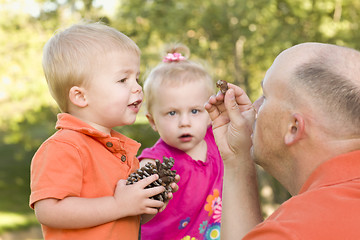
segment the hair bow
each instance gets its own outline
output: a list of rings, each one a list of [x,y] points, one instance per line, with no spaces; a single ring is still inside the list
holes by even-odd
[[[176,62],[181,61],[187,59],[180,53],[176,53],[177,52],[173,53],[168,53],[167,56],[164,57],[163,62]]]

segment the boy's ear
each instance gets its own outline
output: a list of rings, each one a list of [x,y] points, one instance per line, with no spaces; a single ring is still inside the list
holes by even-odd
[[[88,104],[85,96],[85,92],[84,88],[76,86],[73,86],[69,91],[69,98],[72,104],[73,104],[81,108],[86,107]]]
[[[291,145],[297,142],[304,137],[305,131],[305,123],[304,119],[300,114],[296,113],[292,115],[291,120],[288,125],[288,128],[286,133],[284,137],[284,141],[286,145]]]
[[[147,113],[146,116],[153,130],[157,132],[157,129],[153,118],[151,114]]]

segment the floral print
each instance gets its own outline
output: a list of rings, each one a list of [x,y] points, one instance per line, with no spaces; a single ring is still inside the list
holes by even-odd
[[[209,225],[204,235],[204,239],[207,240],[220,240],[220,223],[212,223],[214,224]]]
[[[222,201],[220,200],[214,211],[214,215],[213,216],[214,222],[216,222],[221,223],[221,219],[222,207]]]
[[[180,225],[179,225],[178,229],[180,229],[180,230],[185,228],[188,224],[190,221],[190,217],[187,217],[187,218],[180,221]]]
[[[208,215],[210,216],[212,215],[214,210],[216,209],[218,205],[221,201],[221,197],[219,196],[220,194],[218,189],[214,189],[213,191],[213,195],[208,195],[207,200],[206,198],[207,203],[204,208],[205,208],[205,210],[209,212]]]
[[[194,237],[188,236],[185,236],[185,237],[180,240],[198,240]]]
[[[201,225],[200,223],[199,231],[201,235],[202,234],[205,232],[208,222],[209,221],[203,221]]]

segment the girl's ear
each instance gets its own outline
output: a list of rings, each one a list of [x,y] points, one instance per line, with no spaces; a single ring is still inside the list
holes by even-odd
[[[69,91],[69,98],[72,104],[81,108],[86,107],[88,104],[85,95],[85,89],[81,87],[75,86],[73,86]]]
[[[305,133],[305,123],[304,119],[300,114],[296,113],[292,115],[291,120],[289,123],[287,131],[284,137],[284,141],[286,145],[291,145],[297,142],[303,138]]]
[[[146,116],[152,128],[156,133],[157,131],[157,129],[153,118],[151,114],[147,113]]]

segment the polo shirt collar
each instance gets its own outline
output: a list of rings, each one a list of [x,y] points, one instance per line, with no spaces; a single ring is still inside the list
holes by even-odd
[[[360,179],[360,150],[340,155],[327,161],[323,163],[318,167],[313,172],[302,187],[299,194],[314,189],[326,186],[338,184],[344,182],[350,181],[356,179]]]
[[[111,130],[111,136],[98,130],[94,128],[88,124],[73,116],[67,113],[61,113],[57,115],[58,120],[56,124],[56,129],[66,129],[76,131],[82,133],[91,137],[95,139],[104,145],[109,151],[114,152],[120,152],[126,150],[124,149],[130,150],[131,148],[131,152],[135,151],[135,156],[141,144],[132,139],[125,136],[114,130]]]

